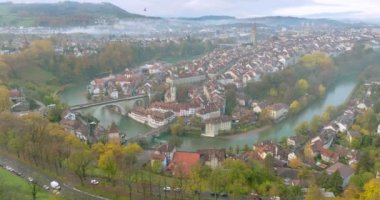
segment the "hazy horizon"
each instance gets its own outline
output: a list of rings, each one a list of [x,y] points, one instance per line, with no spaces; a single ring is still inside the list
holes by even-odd
[[[287,16],[300,17],[319,18],[346,19],[368,21],[380,21],[380,1],[372,0],[347,0],[343,2],[340,0],[233,0],[209,0],[205,1],[199,0],[146,0],[142,1],[130,0],[79,0],[78,2],[91,2],[95,3],[108,2],[116,5],[129,12],[139,14],[150,16],[165,17],[195,17],[211,15],[220,15],[231,16],[241,18],[268,16]],[[50,3],[63,2],[59,0],[13,0],[12,3]],[[0,2],[9,2],[9,0],[0,0]]]

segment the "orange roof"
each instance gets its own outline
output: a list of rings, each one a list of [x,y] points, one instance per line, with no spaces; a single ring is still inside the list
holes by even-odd
[[[172,160],[169,166],[168,165],[168,170],[170,170],[174,175],[179,176],[182,174],[185,175],[189,175],[192,167],[196,165],[199,161],[200,159],[200,155],[199,153],[187,152],[175,152]]]

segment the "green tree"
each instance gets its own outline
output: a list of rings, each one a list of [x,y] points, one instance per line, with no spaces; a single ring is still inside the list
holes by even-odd
[[[226,92],[226,97],[225,110],[225,114],[230,115],[231,115],[237,104],[237,99],[236,90],[234,89],[227,89]]]
[[[370,180],[374,178],[375,178],[374,174],[373,174],[369,172],[365,172],[357,174],[356,174],[351,177],[350,179],[350,183],[357,187],[358,188],[362,188],[365,184],[366,183]]]
[[[211,168],[205,165],[197,165],[193,167],[191,171],[190,176],[187,182],[188,187],[192,193],[195,193],[199,195],[208,188],[208,181],[209,177],[212,172]]]
[[[152,172],[157,173],[161,173],[162,169],[162,166],[160,161],[159,160],[155,160],[150,164],[152,165],[151,168]]]
[[[170,128],[171,133],[174,137],[174,135],[177,136],[183,135],[184,133],[185,122],[183,117],[178,117],[180,118],[177,118],[176,122],[171,125]]]
[[[336,195],[338,195],[342,192],[342,188],[343,180],[338,171],[337,171],[331,175],[328,180],[327,185],[327,189],[332,192]]]
[[[227,177],[223,168],[219,167],[215,168],[217,169],[212,170],[212,171],[209,178],[208,179],[208,184],[210,188],[211,191],[218,194],[227,191]],[[217,199],[217,197],[215,194],[215,199]]]
[[[93,155],[89,149],[77,149],[76,151],[72,152],[68,160],[69,166],[70,169],[73,170],[80,180],[82,185],[84,184],[84,179],[86,178],[87,174],[87,170],[89,169],[90,165],[94,160],[94,156]]]
[[[239,198],[241,195],[248,194],[250,190],[249,183],[247,177],[249,177],[251,173],[251,171],[247,165],[242,161],[240,160],[236,160],[228,159],[224,161],[223,166],[226,170],[225,176],[227,177],[227,181],[224,183],[227,183],[226,190],[231,194],[234,199]]]
[[[313,117],[310,123],[310,132],[313,134],[317,134],[317,133],[323,126],[323,120],[321,116],[317,115]]]
[[[295,129],[295,133],[298,135],[304,136],[308,136],[310,131],[309,124],[306,120],[305,122],[300,123],[302,124],[297,125]]]

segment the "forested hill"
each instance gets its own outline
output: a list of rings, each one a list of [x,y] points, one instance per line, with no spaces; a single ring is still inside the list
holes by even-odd
[[[55,27],[78,26],[83,26],[92,25],[100,23],[112,23],[118,19],[135,18],[143,18],[144,16],[130,13],[110,3],[82,3],[67,1],[66,2],[54,3],[44,3],[18,4],[7,2],[9,3],[0,3],[0,26],[44,26]]]

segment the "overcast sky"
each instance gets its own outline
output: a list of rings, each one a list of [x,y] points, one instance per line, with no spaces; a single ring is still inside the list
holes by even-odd
[[[81,2],[110,2],[121,7],[129,12],[153,16],[168,17],[190,17],[206,15],[226,15],[240,17],[271,16],[275,15],[288,16],[311,17],[323,17],[347,19],[374,20],[380,19],[380,0],[77,0]],[[47,3],[56,2],[60,0],[13,0],[13,2],[23,3],[38,2],[43,2]],[[0,0],[0,2],[5,2],[10,0]],[[147,10],[143,11],[145,7]]]

